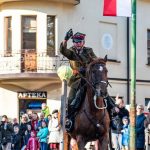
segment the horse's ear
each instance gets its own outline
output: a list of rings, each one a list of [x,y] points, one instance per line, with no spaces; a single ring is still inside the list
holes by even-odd
[[[104,60],[106,63],[107,61],[107,55],[105,55]]]

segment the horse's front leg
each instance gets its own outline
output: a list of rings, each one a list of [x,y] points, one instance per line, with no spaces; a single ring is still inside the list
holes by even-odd
[[[108,150],[109,138],[107,132],[103,137],[103,138],[99,140],[99,150]]]
[[[82,137],[84,136],[78,136],[76,137],[77,141],[78,149],[81,150],[85,150],[85,148],[84,148],[86,144],[86,142],[84,138]]]

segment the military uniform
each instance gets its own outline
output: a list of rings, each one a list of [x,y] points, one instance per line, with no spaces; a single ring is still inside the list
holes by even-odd
[[[66,57],[69,59],[70,65],[73,70],[74,73],[69,82],[69,85],[71,89],[70,90],[68,102],[70,105],[73,99],[74,99],[80,83],[80,75],[79,73],[80,67],[85,67],[91,62],[91,58],[96,58],[96,56],[93,51],[92,48],[86,47],[84,47],[79,51],[79,54],[77,54],[78,52],[75,48],[76,47],[72,47],[68,49],[67,50],[67,45],[65,42],[64,46],[62,43],[60,47],[60,52]]]

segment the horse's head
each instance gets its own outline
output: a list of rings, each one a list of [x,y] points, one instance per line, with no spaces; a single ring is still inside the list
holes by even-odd
[[[94,88],[97,96],[99,97],[100,96],[105,97],[107,94],[107,88],[108,84],[107,71],[108,73],[106,66],[107,57],[106,55],[104,59],[100,59],[100,58],[93,61],[89,64],[87,72],[87,78]]]

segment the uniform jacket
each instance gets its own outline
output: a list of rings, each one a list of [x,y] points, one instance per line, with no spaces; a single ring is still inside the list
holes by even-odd
[[[62,54],[63,55],[69,59],[69,61],[70,65],[73,70],[74,71],[78,72],[81,66],[82,67],[87,67],[87,66],[91,61],[91,57],[92,59],[96,58],[96,56],[93,51],[92,48],[87,47],[83,47],[83,49],[79,52],[81,53],[77,54],[78,53],[76,49],[74,48],[76,47],[72,47],[68,49],[67,48],[67,44],[64,44],[63,46],[62,42],[60,46],[60,51]],[[69,85],[70,87],[72,84],[73,83],[79,79],[80,79],[80,75],[79,74],[75,74],[70,78]],[[78,84],[77,85],[78,87]]]
[[[67,45],[65,45],[61,44],[60,48],[60,52],[66,57],[70,60],[70,65],[73,70],[75,69],[76,70],[80,69],[78,68],[84,65],[82,64],[86,65],[85,66],[91,62],[91,58],[96,58],[96,56],[93,51],[92,48],[87,47],[83,47],[83,50],[81,50],[81,54],[80,52],[79,57],[75,54],[77,53],[75,47],[70,47],[72,48],[67,49]],[[80,63],[81,60],[83,64]]]
[[[145,133],[144,120],[147,118],[143,115],[145,114],[140,114],[142,115],[137,115],[136,118],[136,148],[144,148],[145,142]]]

